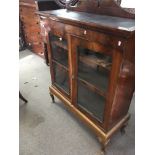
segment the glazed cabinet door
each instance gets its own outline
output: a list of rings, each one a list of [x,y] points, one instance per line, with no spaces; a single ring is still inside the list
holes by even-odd
[[[50,57],[51,66],[52,84],[54,86],[62,93],[68,97],[69,99],[70,97],[70,91],[69,74],[69,69],[68,52],[68,43],[66,38],[64,37],[63,37],[49,33],[49,37],[50,51],[51,59]]]
[[[72,73],[72,77],[74,77],[72,82],[74,86],[73,93],[74,102],[76,107],[90,118],[101,124],[103,124],[104,120],[104,113],[105,107],[107,100],[107,95],[111,70],[112,64],[112,55],[111,51],[107,51],[102,45],[92,42],[87,41],[83,39],[72,37],[71,46],[72,64],[74,67],[74,69]]]

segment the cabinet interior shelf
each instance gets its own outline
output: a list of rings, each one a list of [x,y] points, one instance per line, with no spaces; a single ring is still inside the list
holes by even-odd
[[[55,45],[60,47],[66,50],[67,52],[68,50],[67,44],[63,41],[52,41],[53,45],[54,43]]]
[[[96,65],[97,67],[101,67],[109,71],[111,70],[112,63],[106,61],[106,60],[92,56],[86,55],[88,56],[82,55],[80,55],[79,58],[81,62],[87,64],[87,65],[92,64]]]
[[[79,77],[78,76],[78,80],[88,88],[93,91],[104,97],[106,97],[106,93],[102,91],[102,90],[98,88],[94,85]]]
[[[56,64],[67,71],[69,70],[66,66],[53,59],[52,58],[52,62],[56,63]]]
[[[105,68],[106,70],[110,71],[111,69],[112,63],[111,62],[107,62],[106,60],[92,56],[90,56],[86,55],[88,56],[82,55],[78,58],[80,58],[80,61],[88,65],[91,64],[93,64],[99,67]],[[68,49],[68,48],[66,44],[64,43],[62,42],[64,41],[54,41],[51,43],[55,44],[55,45],[60,47],[64,49],[64,52],[69,50]]]

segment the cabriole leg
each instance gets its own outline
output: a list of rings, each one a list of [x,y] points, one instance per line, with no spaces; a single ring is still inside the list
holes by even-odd
[[[52,102],[55,103],[55,99],[53,94],[50,93],[51,99],[52,97]]]
[[[106,141],[102,140],[99,136],[98,138],[99,142],[102,144],[101,151],[101,155],[103,154],[104,155],[106,151],[106,147],[107,145],[110,141],[110,139],[104,140]]]
[[[102,148],[101,149],[104,155],[106,152],[106,147],[110,141],[110,139],[108,139],[104,142],[102,142]]]
[[[125,128],[127,127],[128,123],[125,123],[120,129],[121,134],[124,135],[126,133]]]

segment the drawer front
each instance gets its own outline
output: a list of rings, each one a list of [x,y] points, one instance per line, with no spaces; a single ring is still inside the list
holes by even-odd
[[[121,42],[124,40],[121,38],[119,38],[109,34],[105,34],[103,33],[97,32],[90,30],[82,28],[79,28],[79,27],[66,24],[61,23],[56,21],[51,20],[50,22],[50,26],[53,34],[57,35],[58,36],[66,38],[66,35],[67,33],[73,35],[80,37],[84,39],[92,42],[96,42],[101,44],[105,46],[105,47],[112,48],[112,47],[115,48],[119,48],[117,47],[122,48],[119,46],[119,42]]]
[[[25,26],[25,25],[28,26],[33,26],[40,27],[39,22],[40,21],[35,21],[33,20],[32,22],[28,21],[22,21],[22,25]]]
[[[23,27],[24,32],[27,33],[36,33],[40,34],[40,29],[39,25],[32,25],[24,24]]]
[[[51,30],[53,34],[59,36],[63,38],[67,38],[66,37],[65,24],[59,22],[53,21],[51,19],[50,24]]]
[[[29,10],[25,11],[24,12],[21,8],[20,15],[25,16],[27,16],[31,17],[38,16],[36,15],[34,10],[30,10],[29,12]],[[24,8],[24,10],[25,10],[25,9]]]
[[[42,42],[42,40],[40,34],[36,33],[25,33],[25,38],[27,42]]]
[[[26,14],[33,14],[35,12],[35,8],[26,6],[21,6],[21,4],[19,9],[20,13],[28,15]]]
[[[90,41],[94,41],[107,44],[110,42],[111,38],[107,35],[97,32],[81,28],[75,26],[67,25],[66,26],[66,32],[72,34],[79,36],[85,39]]]
[[[23,15],[20,15],[20,18],[23,23],[32,25],[37,24],[39,24],[39,18],[37,16],[31,17]]]
[[[101,44],[105,46],[105,47],[109,47],[109,48],[113,47],[114,48],[119,48],[117,47],[121,48],[118,45],[118,44],[121,40],[122,43],[122,38],[119,38],[109,34],[109,35],[103,33],[97,32],[90,30],[82,28],[81,28],[74,26],[70,25],[66,25],[65,27],[65,31],[70,34],[75,35],[87,40],[92,42],[96,42]]]

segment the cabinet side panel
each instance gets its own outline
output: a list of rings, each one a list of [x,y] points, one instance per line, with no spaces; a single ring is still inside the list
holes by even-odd
[[[135,87],[135,66],[134,59],[135,55],[134,42],[134,38],[130,38],[132,39],[128,40],[128,45],[123,49],[125,49],[124,54],[124,59],[122,63],[122,65],[120,69],[119,77],[117,83],[117,85],[115,93],[112,107],[111,112],[111,117],[110,124],[113,125],[123,117],[127,114],[131,101]]]

